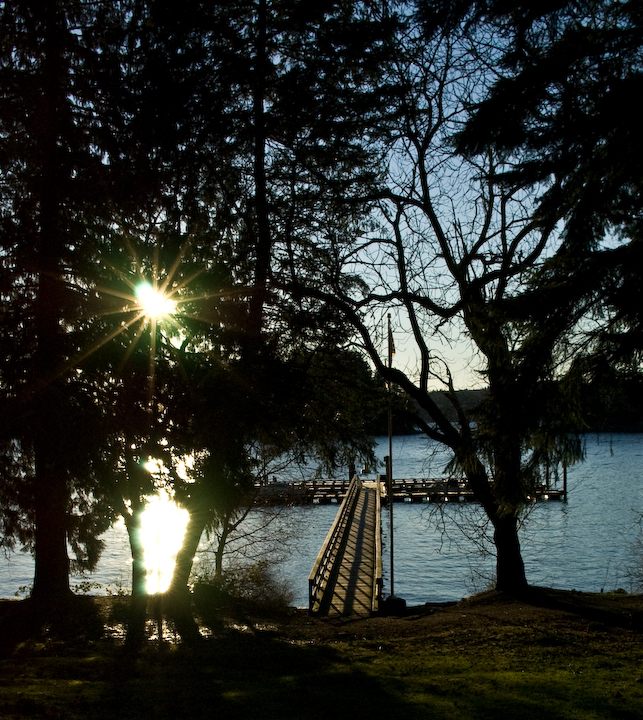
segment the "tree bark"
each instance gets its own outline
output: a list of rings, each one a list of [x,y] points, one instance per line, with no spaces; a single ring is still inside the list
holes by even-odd
[[[498,518],[492,518],[494,529],[494,540],[497,554],[496,569],[497,576],[496,581],[496,589],[514,595],[519,595],[527,590],[528,585],[518,537],[517,519],[513,514]]]
[[[187,586],[193,563],[201,537],[206,526],[212,517],[212,511],[209,509],[191,509],[182,545],[177,555],[174,569],[170,585],[168,592],[172,591],[181,590]]]
[[[40,238],[38,295],[34,304],[34,329],[37,345],[34,355],[33,380],[35,391],[32,397],[33,407],[35,554],[35,571],[32,597],[38,599],[71,594],[69,583],[70,566],[67,547],[67,508],[69,492],[62,440],[65,422],[64,400],[69,390],[56,372],[62,356],[60,319],[63,302],[61,295],[62,280],[58,266],[56,239],[60,237],[54,210],[45,203],[41,216],[42,227],[48,230],[46,236]]]
[[[224,521],[216,551],[215,552],[215,577],[218,581],[222,578],[223,570],[223,561],[225,548],[230,531],[230,524],[228,523],[226,518]]]
[[[45,600],[49,602],[59,599],[66,599],[72,594],[69,583],[69,574],[70,564],[67,550],[66,513],[67,491],[65,481],[61,478],[47,453],[41,449],[37,454],[35,508],[35,566],[34,581],[31,597],[35,600]]]

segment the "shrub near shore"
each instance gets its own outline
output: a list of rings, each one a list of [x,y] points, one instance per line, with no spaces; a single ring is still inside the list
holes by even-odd
[[[520,601],[491,591],[452,605],[410,608],[403,618],[323,619],[296,610],[276,615],[246,614],[242,606],[227,609],[207,631],[209,635],[197,649],[152,639],[136,657],[126,653],[118,630],[126,605],[126,598],[75,598],[66,615],[54,617],[22,600],[0,603],[0,629],[2,640],[0,718],[148,718],[204,717],[271,718],[387,717],[452,719],[456,718],[643,718],[643,638],[640,621],[643,616],[643,597],[624,594],[591,594],[533,589],[529,598]]]

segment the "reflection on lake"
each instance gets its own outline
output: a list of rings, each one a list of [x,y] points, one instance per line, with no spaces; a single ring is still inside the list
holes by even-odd
[[[641,532],[639,521],[643,510],[643,484],[640,479],[643,462],[643,435],[639,434],[586,436],[587,460],[568,470],[568,502],[546,502],[535,505],[520,533],[528,580],[532,584],[594,592],[618,588],[633,589],[628,573],[637,561],[634,545]],[[442,510],[435,505],[396,503],[394,507],[395,594],[405,599],[409,605],[458,599],[485,588],[492,579],[495,558],[480,553],[494,549],[489,545],[481,547],[470,538],[485,528],[484,517],[478,506],[466,504],[445,506]],[[281,521],[300,526],[298,541],[288,547],[286,560],[280,564],[280,572],[293,584],[297,606],[307,606],[308,574],[337,511],[336,505],[297,508],[291,516],[287,512]],[[393,473],[396,478],[435,477],[440,475],[449,456],[431,451],[434,446],[420,435],[393,438]],[[86,579],[107,586],[129,588],[130,572],[129,551],[125,529],[115,527],[106,535],[107,547],[96,573]],[[0,578],[0,597],[12,597],[20,586],[32,583],[33,563],[29,557],[16,552],[3,562]],[[383,513],[385,584],[388,577],[389,540],[388,513]],[[387,440],[379,437],[378,458],[388,454]]]

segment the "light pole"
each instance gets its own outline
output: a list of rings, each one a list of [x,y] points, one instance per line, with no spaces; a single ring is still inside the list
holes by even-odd
[[[392,384],[389,380],[388,385],[389,400],[388,409],[388,460],[386,469],[387,471],[387,485],[389,512],[390,542],[390,591],[391,597],[395,597],[394,588],[394,540],[393,517],[393,484],[392,441]],[[392,333],[391,324],[391,314],[387,314],[388,328],[388,367],[392,369],[392,361],[395,350]]]
[[[406,607],[406,603],[403,599],[395,597],[394,586],[394,538],[393,515],[393,473],[392,450],[392,406],[393,402],[392,389],[392,383],[389,379],[388,385],[389,399],[388,428],[388,457],[386,458],[389,513],[390,535],[390,579],[391,591],[390,595],[384,603],[387,614],[392,615],[399,615],[404,614]],[[395,348],[391,326],[391,316],[389,312],[387,316],[388,324],[388,368],[391,369],[393,357],[395,353]]]

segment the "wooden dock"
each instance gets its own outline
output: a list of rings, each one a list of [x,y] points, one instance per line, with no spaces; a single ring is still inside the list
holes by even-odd
[[[318,556],[309,578],[309,608],[311,613],[332,616],[369,615],[378,610],[382,591],[381,532],[381,503],[377,483],[364,483],[355,477],[339,510],[335,521]]]
[[[309,609],[312,614],[336,616],[368,615],[379,610],[382,592],[381,504],[390,500],[394,502],[433,502],[454,503],[474,501],[473,495],[464,482],[451,479],[427,480],[394,480],[389,498],[386,489],[385,479],[380,477],[374,482],[364,482],[356,475],[350,483],[335,481],[315,481],[297,484],[299,502],[315,502],[340,502],[337,515],[317,558],[309,577]],[[564,498],[564,491],[543,487],[535,492],[533,500],[560,500]],[[291,486],[289,498],[293,498]]]

